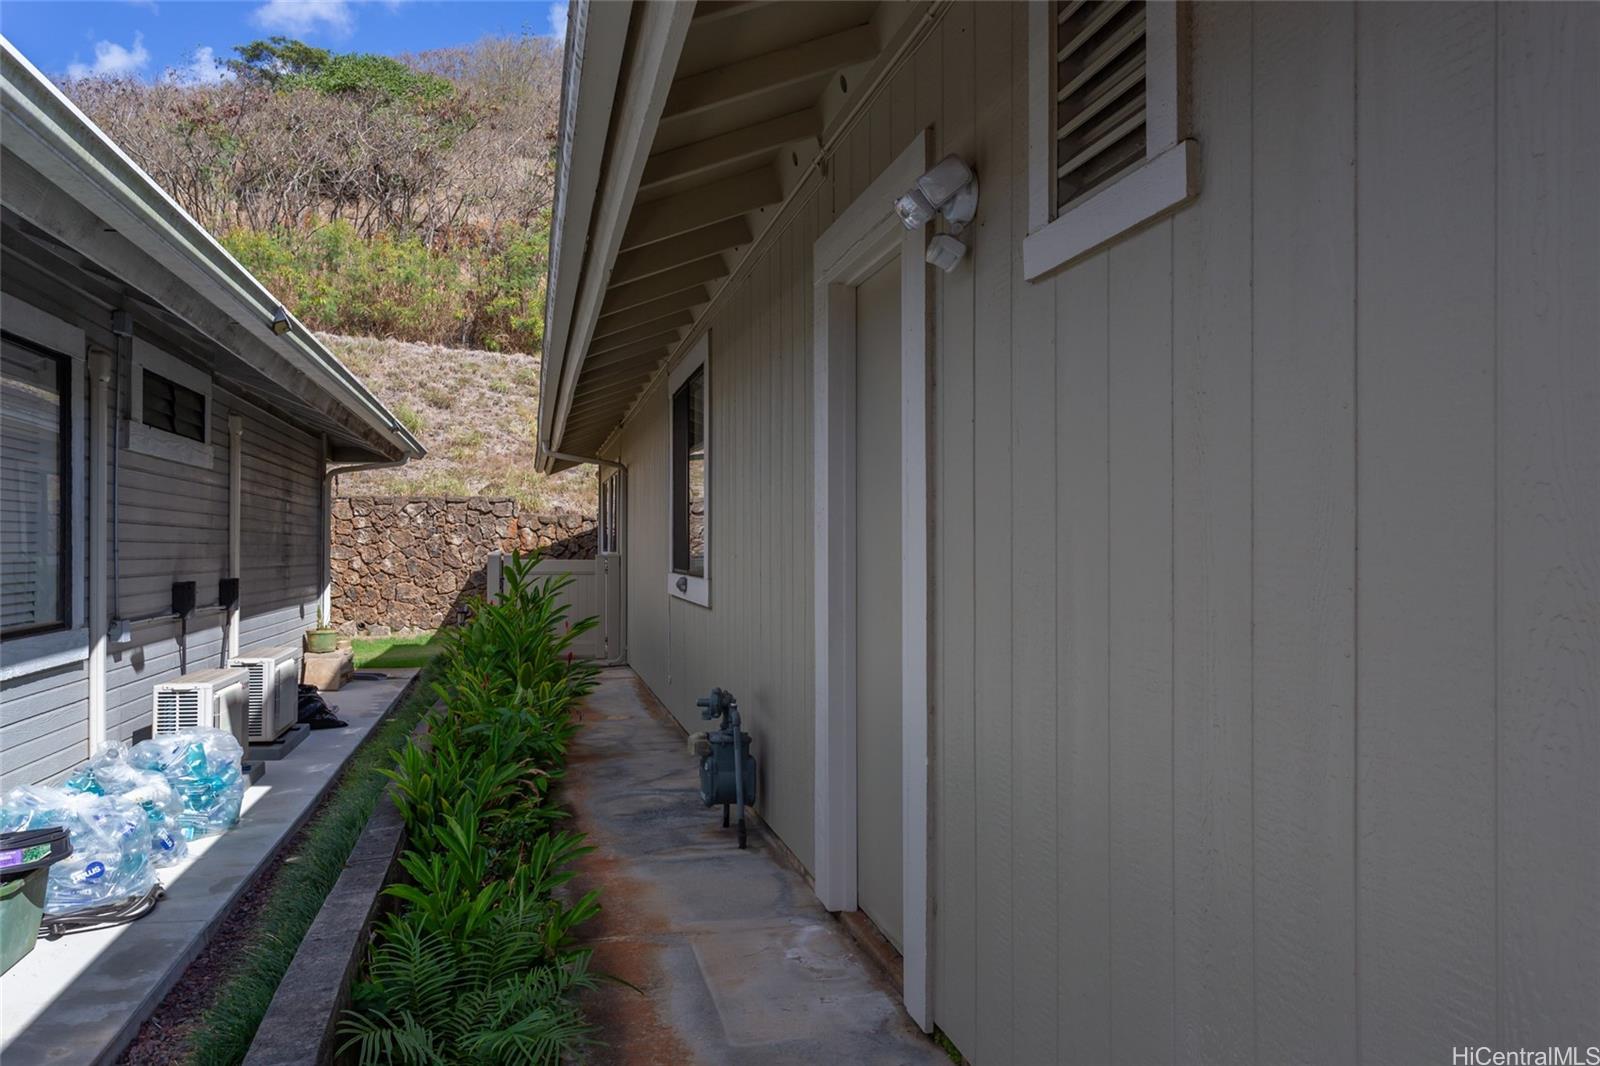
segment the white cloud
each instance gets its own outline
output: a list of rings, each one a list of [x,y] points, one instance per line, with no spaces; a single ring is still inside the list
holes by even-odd
[[[189,63],[183,66],[171,68],[167,71],[167,77],[174,82],[187,85],[204,85],[215,84],[232,79],[235,75],[215,58],[214,50],[208,46],[196,49]]]
[[[68,68],[68,76],[73,79],[101,76],[112,77],[132,76],[148,65],[150,55],[143,43],[142,33],[136,33],[131,49],[108,40],[100,40],[94,45],[95,59],[92,65],[73,61]]]
[[[568,13],[568,3],[564,0],[548,4],[547,13],[548,35],[552,37],[558,42],[563,41],[566,32]]]
[[[268,0],[252,13],[252,20],[263,28],[295,35],[303,35],[323,29],[337,36],[347,35],[354,29],[355,17],[348,0]]]

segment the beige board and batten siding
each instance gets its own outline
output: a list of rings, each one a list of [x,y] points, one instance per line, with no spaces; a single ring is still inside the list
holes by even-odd
[[[1600,438],[1600,15],[1597,5],[1310,5],[1195,5],[1190,68],[1202,191],[1193,205],[1033,284],[1020,273],[1027,215],[1027,12],[1022,5],[956,5],[845,138],[826,175],[710,320],[713,404],[711,609],[665,596],[668,401],[660,384],[645,396],[610,452],[629,465],[629,653],[634,668],[689,728],[699,728],[693,699],[717,683],[738,694],[763,764],[761,810],[794,853],[811,863],[811,242],[922,126],[977,167],[983,191],[970,260],[935,286],[934,1020],[973,1062],[1419,1062],[1468,1046],[1600,1045]]]

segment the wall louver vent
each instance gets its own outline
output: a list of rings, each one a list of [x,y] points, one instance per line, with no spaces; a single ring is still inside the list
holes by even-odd
[[[159,686],[153,693],[154,710],[153,735],[164,735],[211,726],[212,711],[210,707],[203,707],[203,692],[197,687]]]
[[[1146,14],[1143,0],[1057,0],[1055,34],[1055,208],[1058,213],[1144,160],[1146,152]]]

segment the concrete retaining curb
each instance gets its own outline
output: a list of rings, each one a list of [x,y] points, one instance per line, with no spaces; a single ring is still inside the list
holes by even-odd
[[[302,941],[271,1002],[244,1060],[244,1066],[321,1066],[333,1062],[338,1019],[349,1002],[350,986],[368,942],[368,933],[382,902],[381,890],[391,881],[405,837],[403,820],[385,790],[351,852],[345,868]]]

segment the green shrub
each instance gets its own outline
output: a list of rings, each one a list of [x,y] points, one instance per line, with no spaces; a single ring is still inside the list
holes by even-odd
[[[463,234],[447,245],[432,247],[417,235],[361,237],[353,224],[341,219],[308,230],[254,230],[242,227],[222,234],[222,244],[310,327],[322,331],[491,350],[536,351],[542,345],[544,274],[549,255],[544,220],[533,226],[506,225],[494,233]]]
[[[391,100],[407,99],[435,101],[450,97],[455,87],[446,79],[419,71],[393,58],[369,53],[329,54],[314,68],[279,78],[276,85],[283,89],[309,88],[328,95],[351,93]]]
[[[589,850],[580,834],[555,829],[563,814],[549,801],[549,787],[559,776],[574,729],[569,707],[594,686],[598,668],[570,655],[571,643],[597,622],[590,617],[565,628],[567,610],[558,595],[570,578],[533,578],[533,560],[514,557],[507,565],[505,590],[497,603],[476,602],[470,623],[446,632],[434,670],[438,707],[427,716],[427,740],[410,739],[386,771],[408,838],[399,860],[409,879],[385,890],[402,905],[378,927],[376,942],[339,1030],[346,1038],[340,1052],[354,1051],[360,1063],[558,1063],[570,1057],[589,1034],[570,993],[591,985],[588,951],[574,945],[573,929],[599,912],[595,891],[569,902],[555,892],[572,877],[571,863]]]
[[[394,413],[396,417],[407,430],[414,435],[421,433],[424,423],[420,413],[403,401],[396,404],[394,408]]]

